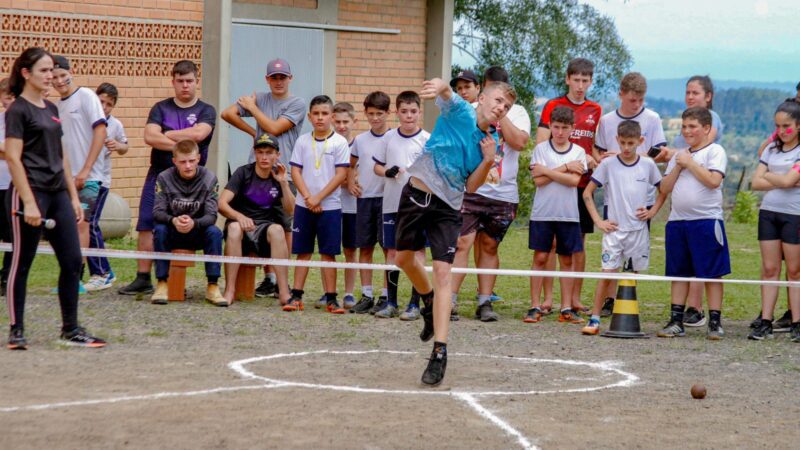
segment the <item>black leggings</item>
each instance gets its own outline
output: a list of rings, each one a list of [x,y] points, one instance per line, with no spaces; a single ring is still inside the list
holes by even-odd
[[[58,294],[62,315],[62,331],[71,332],[78,326],[77,316],[79,280],[82,261],[75,213],[67,190],[53,192],[33,191],[39,209],[43,218],[56,220],[56,227],[48,231],[42,227],[33,227],[24,222],[23,217],[17,216],[13,212],[22,210],[22,202],[15,188],[11,186],[6,197],[6,203],[10,212],[13,243],[13,255],[9,273],[7,299],[11,328],[23,328],[24,310],[28,276],[43,230],[55,253],[60,267],[58,286]]]

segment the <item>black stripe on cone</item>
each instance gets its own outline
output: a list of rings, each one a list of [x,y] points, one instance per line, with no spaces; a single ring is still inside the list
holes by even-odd
[[[636,292],[636,282],[633,280],[621,280],[619,284],[609,329],[600,334],[605,337],[622,338],[650,338],[646,334],[642,332],[640,326],[638,302]]]

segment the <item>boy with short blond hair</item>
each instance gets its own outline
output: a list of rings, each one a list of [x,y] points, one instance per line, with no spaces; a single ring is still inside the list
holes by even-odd
[[[290,163],[292,176],[297,192],[292,233],[292,251],[299,261],[310,261],[317,243],[321,261],[334,262],[341,249],[341,232],[342,220],[341,213],[340,186],[346,177],[349,164],[349,147],[346,139],[333,131],[331,127],[333,119],[333,102],[327,95],[318,95],[310,101],[308,118],[314,129],[310,133],[302,135],[297,139]],[[296,266],[294,274],[294,287],[291,291],[291,297],[282,310],[289,312],[304,310],[303,296],[308,267]],[[323,287],[326,295],[328,312],[341,315],[346,311],[338,304],[336,288],[336,271],[332,268],[323,268]]]
[[[550,123],[551,138],[539,144],[534,148],[530,169],[536,187],[529,227],[529,248],[534,251],[533,270],[545,270],[549,253],[555,239],[555,250],[558,256],[561,271],[569,272],[573,270],[573,255],[584,250],[578,208],[574,199],[578,194],[577,186],[587,167],[585,149],[569,141],[574,128],[575,115],[572,109],[560,105],[551,112]],[[573,282],[572,278],[560,278],[562,304],[559,322],[574,323],[581,323],[584,321],[573,307],[571,294]],[[540,321],[543,315],[540,303],[540,296],[544,278],[535,276],[531,278],[531,307],[523,320],[527,323],[535,323]]]
[[[637,154],[637,150],[645,139],[640,124],[632,120],[627,120],[620,123],[617,128],[616,146],[621,150],[614,156],[605,158],[593,173],[592,180],[584,192],[583,198],[596,226],[604,232],[602,243],[602,272],[617,272],[625,265],[633,272],[645,271],[649,268],[650,238],[647,223],[658,211],[659,205],[649,209],[647,203],[651,188],[657,187],[661,180],[661,175],[653,159]],[[601,312],[604,297],[613,281],[605,278],[598,281],[594,298],[592,314],[588,323],[582,330],[582,334],[595,335],[599,333]],[[593,193],[598,186],[604,188],[607,207],[607,219],[602,218],[594,204]]]
[[[342,208],[342,245],[345,262],[352,263],[357,263],[357,247],[355,241],[357,227],[356,226],[357,200],[349,191],[346,181],[340,188]],[[339,102],[334,105],[333,124],[335,131],[346,139],[352,152],[354,140],[352,132],[358,122],[354,107],[349,102]],[[348,310],[355,306],[356,302],[353,294],[357,269],[344,269],[345,284],[345,294],[343,298],[343,307]],[[317,306],[322,307],[323,296]]]

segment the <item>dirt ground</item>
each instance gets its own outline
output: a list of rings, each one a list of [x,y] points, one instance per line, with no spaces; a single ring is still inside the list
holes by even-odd
[[[274,300],[259,300],[223,309],[203,304],[199,287],[190,301],[160,307],[109,292],[82,299],[81,318],[90,331],[109,339],[111,346],[100,350],[66,348],[57,343],[59,318],[56,298],[39,294],[30,298],[26,323],[29,351],[0,353],[0,448],[364,448],[579,448],[590,444],[594,448],[787,448],[799,440],[800,344],[791,344],[786,333],[769,342],[746,341],[747,322],[725,322],[726,338],[720,342],[705,341],[705,330],[691,330],[685,339],[620,340],[580,336],[578,325],[559,324],[553,315],[537,326],[521,323],[522,310],[487,325],[466,317],[453,325],[447,376],[441,388],[429,389],[418,382],[431,347],[417,338],[421,324],[351,315],[335,316],[310,308],[299,314],[282,313]],[[706,400],[693,400],[688,393],[692,383],[704,383],[709,390]],[[278,354],[286,356],[255,361],[231,368],[231,362]],[[643,329],[652,335],[661,323],[644,323]]]

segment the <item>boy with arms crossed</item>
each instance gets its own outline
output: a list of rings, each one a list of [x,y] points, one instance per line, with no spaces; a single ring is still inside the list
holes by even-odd
[[[616,147],[621,151],[613,157],[605,157],[593,174],[592,179],[583,194],[583,199],[594,222],[604,233],[602,241],[602,272],[616,272],[627,264],[633,272],[646,271],[649,266],[650,243],[649,230],[646,224],[657,212],[660,205],[648,209],[646,205],[650,197],[651,188],[659,186],[661,175],[654,161],[650,158],[637,154],[637,150],[645,140],[639,123],[632,120],[625,120],[617,126]],[[602,279],[597,282],[591,318],[581,333],[588,335],[595,335],[599,333],[601,310],[603,306],[603,299],[614,280]],[[593,193],[597,187],[604,187],[607,206],[608,219],[603,219],[598,212],[593,199]]]
[[[578,191],[577,187],[582,176],[586,172],[587,160],[585,149],[569,141],[574,129],[575,115],[571,108],[559,105],[551,113],[549,127],[552,138],[537,145],[534,149],[531,161],[531,174],[537,188],[534,196],[529,228],[529,248],[534,251],[533,270],[545,270],[549,253],[555,239],[555,248],[562,272],[573,272],[573,255],[583,250],[579,213],[577,205],[573,200]],[[583,319],[577,314],[571,302],[573,278],[560,278],[561,292],[561,311],[558,322],[573,323],[582,323]],[[531,307],[523,320],[527,323],[538,323],[544,315],[539,301],[544,278],[533,276],[531,280]]]
[[[313,98],[310,103],[308,117],[313,127],[313,131],[298,138],[290,161],[293,180],[298,192],[296,196],[292,234],[292,252],[301,261],[311,260],[316,240],[322,261],[333,262],[340,252],[342,219],[341,214],[340,187],[346,176],[349,165],[349,147],[346,139],[330,129],[333,118],[333,101],[323,94]],[[294,285],[289,302],[282,307],[285,312],[303,311],[304,286],[309,267],[295,266]],[[323,268],[323,286],[327,301],[327,311],[336,314],[342,314],[346,311],[338,304],[336,289],[336,270],[332,268]]]
[[[385,147],[380,148],[373,156],[375,174],[385,179],[382,223],[383,247],[387,252],[387,264],[394,264],[396,259],[396,232],[397,214],[403,187],[407,184],[410,177],[407,170],[422,152],[430,134],[418,126],[421,102],[419,95],[412,91],[403,91],[396,98],[396,110],[400,125],[396,131],[389,136]],[[388,304],[374,315],[378,318],[391,318],[398,315],[398,306],[397,293],[399,277],[399,270],[390,270],[385,274],[388,281]],[[401,320],[411,321],[419,319],[419,295],[412,286],[412,296],[407,308],[400,316]],[[425,251],[418,251],[417,256],[424,265]]]
[[[582,193],[589,182],[591,171],[596,167],[598,163],[592,155],[595,134],[602,112],[600,105],[586,98],[586,94],[592,84],[594,64],[585,58],[574,58],[568,64],[565,82],[568,87],[568,94],[548,101],[543,108],[535,140],[539,144],[550,138],[551,134],[550,126],[551,118],[551,113],[557,106],[566,106],[574,111],[575,119],[574,127],[569,141],[578,145],[585,150],[588,170],[579,180],[577,200],[582,238],[585,242],[585,235],[593,232],[593,223],[582,199]],[[580,297],[583,279],[574,279],[570,302],[577,314],[583,308]],[[548,278],[544,280],[545,301],[542,307],[544,313],[549,314],[552,307],[553,279]],[[575,254],[573,259],[574,271],[585,271],[585,252],[582,250]],[[555,270],[555,255],[551,249],[547,264],[547,270]]]
[[[683,111],[681,132],[689,148],[677,151],[668,164],[661,186],[663,192],[672,194],[672,206],[665,233],[666,261],[666,275],[681,277],[718,278],[731,273],[728,245],[723,222],[723,198],[722,187],[727,164],[727,158],[724,148],[710,141],[712,117],[708,109],[701,107],[693,107]],[[657,333],[657,337],[673,337],[686,335],[683,323],[686,300],[689,293],[689,282],[673,281],[671,289],[671,311],[669,323]],[[705,286],[709,307],[708,340],[720,340],[724,334],[721,324],[721,309],[723,297],[723,287],[722,283],[706,282]]]
[[[377,176],[374,171],[374,154],[385,150],[387,139],[393,132],[388,128],[387,122],[391,100],[388,95],[380,91],[376,91],[367,95],[364,101],[364,112],[370,126],[370,131],[357,136],[353,142],[350,159],[351,167],[348,172],[348,188],[351,194],[357,198],[356,229],[356,245],[359,250],[359,263],[372,264],[375,244],[382,243],[382,205],[384,185],[384,178]],[[361,287],[362,297],[352,310],[359,315],[368,312],[374,314],[385,307],[387,302],[387,288],[383,288],[378,302],[374,302],[372,279],[372,269],[360,269]]]
[[[409,169],[410,180],[403,189],[399,206],[396,238],[397,264],[404,271],[420,294],[425,306],[421,313],[425,323],[419,337],[425,342],[435,337],[433,351],[421,381],[428,385],[438,385],[444,377],[447,359],[446,341],[448,333],[451,304],[451,267],[455,252],[461,223],[460,213],[464,192],[475,192],[484,181],[494,163],[497,142],[487,132],[490,126],[503,118],[516,100],[516,93],[510,85],[503,83],[492,84],[478,98],[478,107],[474,108],[460,97],[454,95],[449,86],[439,78],[424,82],[420,98],[435,99],[442,112],[423,151]],[[426,237],[430,243],[433,262],[433,286],[428,279],[423,265],[415,258],[415,252],[424,249]]]

